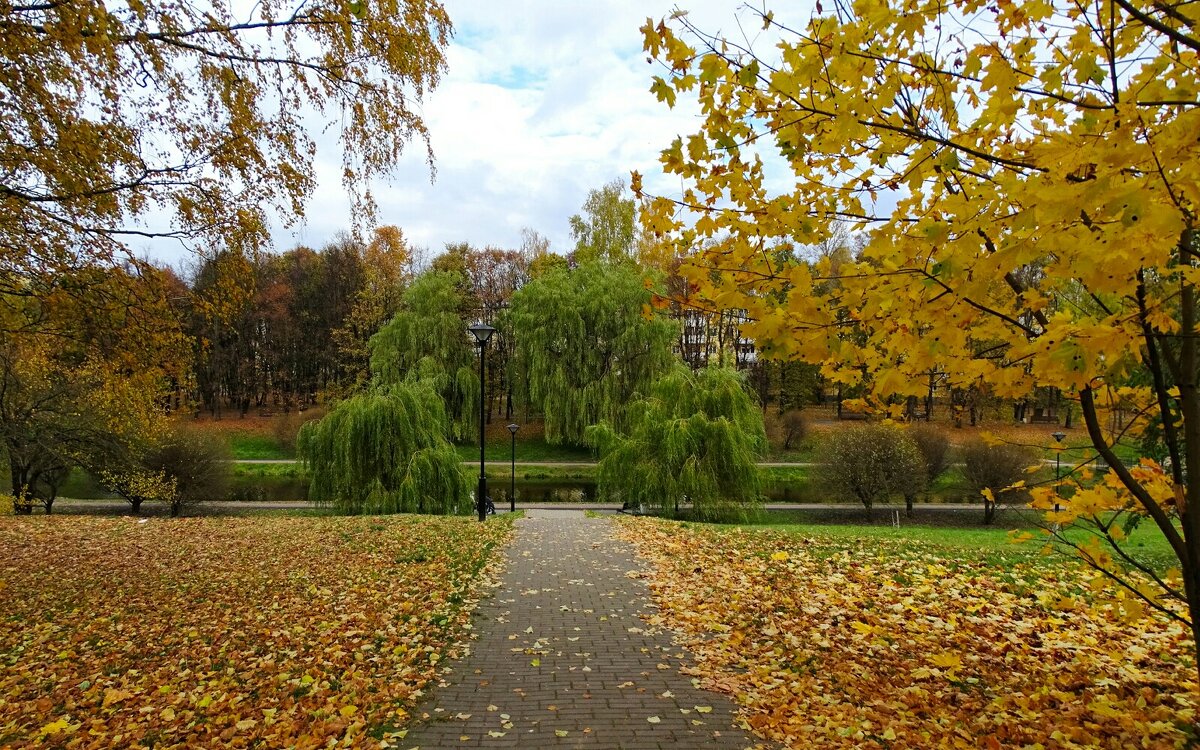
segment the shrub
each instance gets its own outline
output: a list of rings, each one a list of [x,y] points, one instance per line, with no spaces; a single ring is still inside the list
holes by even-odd
[[[192,430],[179,430],[151,450],[146,459],[146,467],[163,475],[174,482],[174,491],[167,500],[172,516],[177,516],[183,508],[207,500],[222,500],[228,496],[232,473],[231,453],[225,441],[216,435]]]
[[[113,457],[109,467],[99,472],[98,478],[105,487],[127,499],[135,516],[140,514],[142,505],[146,500],[163,502],[169,505],[171,516],[178,516],[185,507],[207,500],[222,500],[227,497],[232,474],[232,455],[226,442],[220,435],[197,429],[179,428],[156,441]]]
[[[994,520],[998,498],[1003,494],[1010,502],[1023,501],[1027,495],[1023,490],[1011,490],[1007,488],[1026,477],[1026,469],[1038,459],[1031,448],[1008,444],[991,445],[981,439],[974,439],[962,447],[963,476],[975,494],[982,494],[984,502],[984,523],[989,524]],[[982,492],[986,489],[991,493],[991,498]]]
[[[877,424],[863,424],[831,432],[820,446],[818,475],[835,495],[860,500],[869,511],[874,503],[895,495],[911,496],[920,493],[926,486],[924,464],[921,454],[912,438],[902,428]]]
[[[788,411],[782,416],[781,425],[784,441],[784,450],[790,450],[794,444],[801,442],[807,435],[809,430],[808,420],[801,410],[793,409]]]
[[[925,469],[926,482],[930,485],[949,468],[949,440],[947,434],[940,429],[928,424],[920,424],[908,428],[908,433],[921,455]],[[912,505],[913,495],[906,495],[906,504],[908,516],[912,516]]]

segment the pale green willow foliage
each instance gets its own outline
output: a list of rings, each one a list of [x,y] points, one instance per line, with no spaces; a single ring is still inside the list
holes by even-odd
[[[405,382],[389,386],[374,387],[342,402],[322,420],[306,424],[298,434],[298,452],[311,478],[310,497],[322,507],[332,507],[342,514],[384,514],[400,512],[456,514],[469,512],[471,484],[463,471],[460,458],[447,438],[448,424],[441,398],[428,383]]]
[[[527,402],[544,416],[547,443],[583,445],[585,428],[605,420],[620,427],[623,409],[675,362],[670,349],[675,333],[675,324],[658,316],[643,318],[643,308],[651,302],[640,272],[631,267],[588,262],[574,269],[556,269],[530,282],[514,294],[506,318],[516,341],[515,384]]]
[[[451,435],[453,440],[472,440],[478,429],[479,376],[476,348],[460,311],[464,303],[460,290],[461,276],[452,272],[427,271],[414,280],[403,296],[401,311],[369,340],[371,374],[374,384],[383,385],[421,381],[430,385],[443,400],[448,415]]]
[[[759,475],[756,464],[767,444],[761,412],[745,387],[743,377],[732,369],[712,367],[696,372],[680,367],[653,383],[648,396],[633,403],[628,411],[629,430],[624,435],[605,422],[588,430],[589,441],[601,450],[598,479],[600,493],[607,498],[645,506],[665,515],[690,505],[690,517],[706,521],[744,520],[760,503]]]

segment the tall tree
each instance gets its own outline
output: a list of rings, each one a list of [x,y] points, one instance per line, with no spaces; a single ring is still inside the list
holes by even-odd
[[[912,1],[901,16],[884,0],[866,0],[814,15],[805,27],[789,27],[764,10],[758,17],[774,43],[769,53],[701,32],[684,16],[644,27],[646,48],[671,70],[651,87],[669,105],[694,91],[704,113],[697,133],[677,140],[662,154],[665,168],[686,182],[683,196],[650,200],[646,221],[655,232],[678,232],[688,245],[707,236],[726,236],[720,255],[703,253],[690,264],[689,280],[751,312],[750,334],[790,354],[822,362],[834,382],[866,382],[878,404],[893,395],[921,397],[929,370],[942,366],[949,388],[1021,399],[1040,387],[1056,388],[1077,398],[1092,444],[1112,469],[1105,483],[1079,488],[1052,521],[1087,520],[1096,541],[1083,548],[1084,559],[1147,605],[1188,624],[1200,643],[1200,485],[1186,478],[1200,467],[1200,349],[1198,339],[1200,156],[1200,41],[1192,5],[1183,1],[1099,0],[1070,4]],[[873,228],[862,254],[837,269],[829,261],[776,263],[762,252],[765,242],[784,236],[809,245],[827,236],[837,218]],[[1168,462],[1132,467],[1114,451],[1104,412],[1119,405],[1160,417]],[[1121,544],[1120,518],[1127,512],[1153,520],[1180,561],[1180,575],[1166,577]],[[862,332],[862,343],[834,334],[849,324]],[[686,229],[681,204],[699,213]],[[1049,510],[1055,501],[1049,489],[1036,500]]]
[[[69,468],[78,465],[97,472],[163,430],[168,390],[181,379],[188,344],[164,293],[172,287],[160,272],[148,265],[132,265],[125,268],[87,267],[57,278],[55,287],[36,290],[25,298],[0,300],[0,436],[8,461],[16,510],[27,514],[35,504],[51,511],[59,483]]]
[[[627,430],[618,430],[606,422],[588,429],[587,437],[602,453],[598,469],[599,490],[607,496],[637,507],[645,506],[664,514],[678,514],[681,504],[690,505],[690,517],[707,521],[745,520],[760,500],[757,461],[767,446],[762,414],[747,389],[743,376],[730,368],[705,368],[697,372],[680,366],[651,385],[646,396],[631,404]]]
[[[389,225],[375,229],[370,242],[363,248],[361,260],[362,272],[360,285],[352,296],[350,307],[338,328],[331,335],[337,345],[342,376],[348,387],[353,388],[365,382],[369,375],[369,339],[399,311],[404,288],[412,277],[412,255],[402,231],[397,227]]]
[[[106,260],[124,252],[125,240],[156,235],[244,252],[267,243],[269,209],[280,209],[285,221],[299,220],[314,186],[312,127],[305,117],[325,114],[338,128],[344,159],[344,183],[358,206],[371,216],[368,180],[388,172],[414,137],[428,145],[428,134],[416,104],[438,83],[452,24],[437,0],[323,0],[314,3],[270,0],[243,7],[222,2],[170,3],[30,3],[5,5],[0,11],[0,101],[7,102],[0,120],[0,219],[0,294],[20,293],[31,277],[50,277],[81,261]]]
[[[477,370],[478,362],[466,322],[462,316],[461,275],[431,269],[418,276],[404,293],[401,310],[369,340],[372,380],[381,386],[426,380],[442,399],[449,421],[449,434],[456,440],[468,440],[477,433],[480,382]]]
[[[628,266],[597,263],[586,263],[574,269],[559,268],[529,282],[513,296],[507,319],[516,342],[515,378],[529,404],[544,416],[546,440],[553,444],[568,443],[582,446],[586,427],[604,421],[623,428],[623,409],[636,395],[645,393],[652,380],[670,368],[674,360],[670,350],[675,325],[659,316],[642,317],[652,298],[639,272]]]
[[[470,508],[469,485],[458,455],[448,440],[449,423],[440,397],[428,383],[408,382],[371,388],[344,401],[320,421],[304,424],[298,439],[299,454],[311,476],[310,498],[346,514],[371,514],[405,512],[448,514],[466,513]]]
[[[582,208],[582,214],[571,215],[569,222],[572,236],[576,243],[574,254],[576,261],[582,263],[601,260],[613,262],[631,259],[636,252],[635,211],[634,199],[626,197],[624,181],[615,179],[599,189],[590,190]]]

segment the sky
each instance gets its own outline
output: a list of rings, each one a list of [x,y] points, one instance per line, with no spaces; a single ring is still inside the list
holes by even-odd
[[[573,0],[444,0],[456,31],[447,52],[448,68],[438,88],[427,96],[420,110],[430,131],[437,173],[432,183],[422,143],[412,144],[390,180],[377,182],[372,189],[379,205],[378,223],[399,225],[411,243],[437,255],[447,243],[465,241],[477,246],[520,247],[522,227],[530,227],[550,239],[551,249],[564,254],[573,248],[567,219],[579,211],[589,191],[617,178],[628,182],[631,169],[643,173],[647,190],[678,194],[681,188],[660,173],[657,154],[677,135],[692,133],[698,121],[695,111],[670,110],[649,92],[652,75],[663,73],[657,64],[648,63],[639,29],[649,16],[659,21],[677,6],[669,0],[577,2]],[[276,251],[302,244],[318,247],[353,224],[349,203],[340,184],[341,156],[333,136],[313,134],[319,144],[315,167],[318,183],[303,224],[272,232]],[[747,19],[747,29],[757,28],[752,15],[739,0],[698,0],[679,4],[706,30],[738,33],[737,16]],[[793,9],[788,13],[807,18],[809,12]]]

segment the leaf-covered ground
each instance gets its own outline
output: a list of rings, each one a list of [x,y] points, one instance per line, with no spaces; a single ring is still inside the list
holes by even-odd
[[[1002,568],[961,550],[899,540],[855,539],[763,531],[719,530],[644,519],[622,520],[623,535],[653,564],[649,580],[664,623],[679,630],[698,661],[697,675],[708,685],[737,697],[750,726],[764,737],[798,748],[1166,748],[1186,746],[1195,733],[1197,686],[1189,635],[1181,626],[1150,618],[1131,619],[1119,602],[1094,600],[1087,588],[1089,577],[1066,564],[1020,562]]]
[[[379,747],[398,741],[414,700],[464,631],[477,575],[511,528],[507,523],[409,516],[385,518],[295,518],[153,519],[56,517],[0,520],[0,746],[87,748]]]

